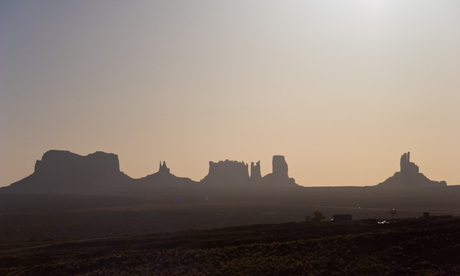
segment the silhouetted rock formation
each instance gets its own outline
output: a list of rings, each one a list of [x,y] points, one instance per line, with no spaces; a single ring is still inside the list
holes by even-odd
[[[281,177],[288,177],[288,166],[285,160],[285,157],[280,155],[277,155],[273,156],[272,166],[272,170],[273,174],[278,176]]]
[[[209,161],[209,174],[199,183],[184,177],[178,177],[172,174],[164,161],[160,162],[158,172],[139,179],[133,179],[120,171],[118,156],[114,154],[99,152],[83,156],[66,151],[50,150],[43,155],[42,160],[37,160],[33,174],[6,187],[0,188],[0,192],[23,193],[113,194],[155,194],[160,197],[162,191],[166,189],[170,190],[193,191],[203,192],[203,188],[215,188],[227,190],[236,188],[243,193],[248,186],[254,189],[263,189],[267,187],[282,187],[298,186],[293,179],[288,177],[288,167],[284,157],[277,155],[273,157],[273,172],[263,177],[261,175],[260,161],[251,163],[251,178],[248,171],[248,163],[227,160],[216,163]]]
[[[0,192],[27,193],[112,194],[149,194],[154,193],[159,196],[161,191],[167,189],[179,189],[183,191],[194,189],[198,191],[207,187],[231,189],[236,188],[243,192],[245,187],[251,186],[256,189],[267,187],[286,187],[290,185],[296,185],[294,179],[288,177],[288,166],[283,156],[273,156],[273,173],[262,178],[261,174],[260,161],[251,163],[251,177],[249,177],[248,164],[242,162],[226,160],[217,163],[209,162],[209,173],[201,182],[201,184],[184,177],[178,177],[172,174],[164,161],[160,162],[158,172],[139,179],[133,179],[120,171],[118,156],[114,154],[99,152],[83,156],[66,151],[50,150],[43,155],[42,160],[37,160],[34,172],[29,176],[6,187],[0,188]]]
[[[37,160],[34,171],[31,175],[6,187],[1,187],[0,192],[7,193],[28,193],[109,194],[154,194],[159,198],[165,194],[161,190],[179,191],[183,194],[188,193],[203,194],[207,188],[216,188],[226,192],[232,190],[244,193],[249,190],[258,193],[267,188],[271,192],[279,188],[299,187],[288,174],[288,166],[284,156],[278,155],[273,156],[272,173],[262,177],[260,161],[251,163],[251,173],[249,177],[248,164],[241,162],[228,160],[216,162],[209,162],[209,174],[198,183],[188,178],[174,176],[164,161],[160,162],[158,172],[139,179],[133,179],[120,171],[118,156],[110,153],[98,152],[83,156],[66,151],[50,150],[44,154],[41,160]],[[419,167],[410,160],[410,152],[402,154],[400,161],[400,171],[375,187],[384,188],[412,188],[443,187],[447,186],[445,181],[432,181],[419,172]]]
[[[401,156],[400,163],[400,172],[406,175],[414,175],[418,173],[419,173],[419,168],[415,163],[411,162],[410,161],[410,152],[406,153],[405,153]]]
[[[248,169],[248,164],[241,162],[225,160],[226,161],[219,161],[218,163],[210,162],[209,173],[201,182],[207,186],[220,188],[251,187],[262,189],[276,187],[281,188],[298,186],[293,178],[289,178],[288,173],[288,166],[283,155],[275,155],[273,158],[273,172],[261,178],[260,160],[255,164],[251,162],[251,175],[249,178]]]
[[[170,172],[170,170],[166,165],[165,161],[163,161],[163,165],[160,161],[159,169],[159,173],[165,174],[169,174]]]
[[[251,162],[251,172],[250,177],[252,182],[256,182],[260,180],[262,178],[261,175],[260,161],[258,161],[255,165],[254,162]]]
[[[396,172],[394,175],[378,185],[378,187],[406,188],[412,188],[439,187],[443,187],[447,185],[445,181],[433,181],[429,179],[421,173],[419,171],[419,167],[414,163],[410,161],[410,152],[402,154],[400,161],[400,172]]]
[[[188,187],[195,182],[188,178],[177,177],[171,173],[165,162],[160,162],[159,171],[155,173],[139,179],[133,179],[123,173],[119,169],[119,161],[117,155],[103,152],[96,152],[86,156],[82,156],[66,151],[52,150],[47,152],[43,155],[42,160],[37,160],[35,167],[34,173],[29,176],[6,187],[0,189],[1,192],[25,193],[64,193],[75,194],[140,194],[156,192],[165,188],[179,188]]]
[[[293,178],[289,178],[288,173],[288,166],[285,160],[284,156],[278,155],[274,155],[272,163],[273,167],[272,169],[272,173],[267,175],[262,178],[262,185],[267,186],[274,187],[272,186],[279,187],[291,187],[298,186]]]
[[[135,183],[140,185],[135,187],[143,191],[155,191],[159,188],[183,188],[190,187],[190,184],[197,183],[188,178],[182,177],[178,177],[170,173],[170,169],[169,169],[166,164],[165,161],[161,162],[160,163],[158,172],[139,179]]]
[[[226,160],[224,161],[220,161],[217,163],[210,161],[209,164],[209,172],[207,176],[201,181],[204,184],[210,184],[214,186],[226,186],[228,187],[246,185],[249,181],[248,164],[242,162]]]
[[[8,191],[28,193],[50,193],[88,192],[117,190],[122,186],[131,182],[131,178],[127,176],[119,170],[118,155],[101,152],[97,152],[84,156],[77,155],[68,151],[50,150],[43,155],[42,160],[37,160],[33,174],[21,180],[16,182],[5,188]]]
[[[37,160],[35,166],[34,173],[39,174],[51,174],[60,173],[58,174],[73,172],[80,172],[96,174],[119,173],[119,163],[118,156],[114,154],[110,154],[99,151],[85,156],[81,156],[68,151],[50,150],[43,155],[42,160]]]

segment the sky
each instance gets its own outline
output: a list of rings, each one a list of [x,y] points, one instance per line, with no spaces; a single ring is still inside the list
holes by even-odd
[[[290,175],[302,186],[365,186],[378,184],[398,171],[400,155],[408,151],[422,173],[433,180],[444,180],[450,185],[460,185],[460,2],[436,0],[264,1],[139,1],[80,1],[40,0],[11,1],[1,0],[0,8],[0,186],[6,186],[31,174],[36,160],[50,149],[68,150],[81,155],[101,151],[118,154],[121,170],[135,179],[158,171],[158,163],[164,159],[173,174],[199,181],[208,173],[209,161],[234,160],[250,163],[260,160],[262,175],[272,172],[272,155],[285,155]]]

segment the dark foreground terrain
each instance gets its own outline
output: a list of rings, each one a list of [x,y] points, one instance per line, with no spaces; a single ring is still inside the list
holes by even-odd
[[[388,224],[378,224],[376,219],[338,223],[326,222],[319,226],[303,222],[299,223],[267,224],[239,227],[158,234],[145,236],[131,236],[44,244],[34,248],[1,250],[0,255],[0,275],[460,275],[460,218],[447,216],[396,220]]]
[[[73,195],[28,195],[0,194],[0,250],[52,243],[56,243],[76,240],[125,236],[138,236],[158,233],[199,230],[262,224],[276,224],[295,221],[303,221],[306,215],[310,215],[319,210],[329,220],[336,214],[351,214],[355,220],[371,218],[390,218],[389,209],[397,208],[397,218],[408,218],[421,216],[423,212],[429,212],[433,216],[451,215],[459,216],[458,197],[456,205],[451,203],[448,198],[438,199],[435,193],[431,193],[432,200],[438,200],[439,204],[407,205],[412,201],[409,196],[391,197],[382,202],[375,198],[367,199],[354,188],[350,193],[346,188],[334,193],[325,188],[324,192],[312,190],[306,195],[301,194],[298,198],[291,195],[284,197],[281,193],[277,193],[277,197],[264,196],[243,197],[243,195],[222,197],[178,197],[161,195],[157,197],[150,196],[140,197]]]

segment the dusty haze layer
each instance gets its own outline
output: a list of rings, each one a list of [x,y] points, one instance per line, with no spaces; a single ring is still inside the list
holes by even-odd
[[[0,138],[0,186],[6,186],[31,173],[35,161],[48,149],[65,149],[85,155],[96,151],[115,152],[120,156],[120,169],[133,177],[142,177],[155,171],[160,160],[166,160],[176,175],[200,180],[207,174],[208,162],[228,159],[249,162],[260,160],[262,175],[270,172],[272,155],[286,155],[290,173],[301,186],[377,185],[398,169],[400,152],[411,151],[422,172],[434,179],[442,179],[451,185],[460,184],[458,165],[460,133],[459,123],[460,81],[460,3],[455,1],[293,1],[286,3],[280,1],[223,2],[213,1],[174,2],[170,1],[126,1],[68,2],[46,1],[4,1],[0,3]]]

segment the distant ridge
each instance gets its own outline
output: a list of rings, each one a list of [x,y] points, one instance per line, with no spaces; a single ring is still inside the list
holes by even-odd
[[[37,160],[35,166],[34,172],[29,176],[6,187],[1,188],[0,191],[14,193],[30,193],[45,194],[50,193],[73,194],[135,194],[153,192],[166,187],[180,187],[194,182],[188,178],[180,178],[173,175],[167,167],[165,162],[161,163],[159,172],[140,179],[133,179],[120,171],[118,157],[116,154],[101,152],[100,151],[84,156],[73,153],[69,151],[55,150],[50,150],[43,155],[42,160]]]
[[[288,174],[288,166],[284,156],[280,155],[273,156],[272,172],[262,177],[260,173],[260,161],[251,163],[249,175],[249,164],[242,162],[228,160],[209,163],[209,173],[199,183],[188,178],[174,176],[164,161],[160,163],[158,172],[146,176],[138,179],[133,179],[120,171],[118,158],[116,154],[98,151],[94,153],[83,156],[65,150],[50,150],[43,155],[42,159],[36,161],[34,172],[25,178],[0,189],[1,193],[64,194],[155,194],[159,196],[165,191],[179,191],[183,194],[206,195],[208,191],[239,192],[244,195],[246,192],[259,193],[266,190],[270,195],[274,189],[287,191],[293,188],[300,188],[304,191],[312,188],[300,186]],[[419,172],[419,167],[414,163],[410,161],[410,152],[402,154],[400,161],[401,169],[382,183],[367,187],[382,188],[415,189],[447,186],[446,181],[432,181]],[[333,187],[322,187],[328,190]]]
[[[9,193],[27,193],[46,194],[50,193],[73,194],[158,194],[165,190],[218,189],[239,189],[251,186],[255,188],[286,187],[299,187],[292,178],[288,178],[288,169],[284,156],[277,155],[273,157],[273,172],[263,177],[260,174],[260,161],[255,164],[251,163],[251,178],[248,172],[248,165],[243,162],[231,161],[210,162],[209,173],[202,181],[197,182],[185,177],[178,177],[172,174],[164,161],[160,163],[158,172],[146,176],[138,179],[133,179],[120,171],[118,156],[112,153],[97,152],[83,156],[64,150],[50,150],[43,155],[42,159],[36,161],[34,172],[29,176],[6,187],[0,188],[0,192]]]
[[[199,182],[183,177],[174,176],[164,161],[160,162],[157,172],[138,179],[133,179],[120,171],[117,155],[103,152],[97,152],[84,156],[65,151],[52,150],[45,153],[36,163],[34,172],[29,176],[6,187],[0,188],[0,210],[4,212],[6,221],[10,210],[28,211],[23,218],[29,218],[38,210],[81,210],[95,211],[95,218],[102,212],[116,221],[120,218],[136,215],[127,228],[150,229],[167,229],[160,225],[169,220],[170,227],[196,226],[205,227],[230,223],[264,223],[270,220],[296,220],[303,218],[308,210],[318,210],[328,212],[330,216],[334,214],[348,214],[359,217],[366,216],[375,217],[383,212],[389,215],[387,210],[397,209],[401,216],[426,213],[460,214],[460,186],[446,186],[445,182],[431,181],[421,174],[417,166],[410,162],[409,152],[401,157],[401,170],[381,184],[367,187],[305,187],[297,185],[294,179],[289,177],[286,159],[281,155],[274,155],[272,172],[264,176],[260,175],[260,162],[252,163],[250,167],[247,163],[228,160],[216,162],[210,162],[209,173]],[[142,228],[144,219],[150,222],[154,228]],[[67,213],[56,212],[59,218],[67,217]],[[30,224],[33,229],[37,220],[33,219]],[[23,237],[22,227],[18,227],[19,235]],[[101,221],[101,228],[106,228],[105,222]]]

